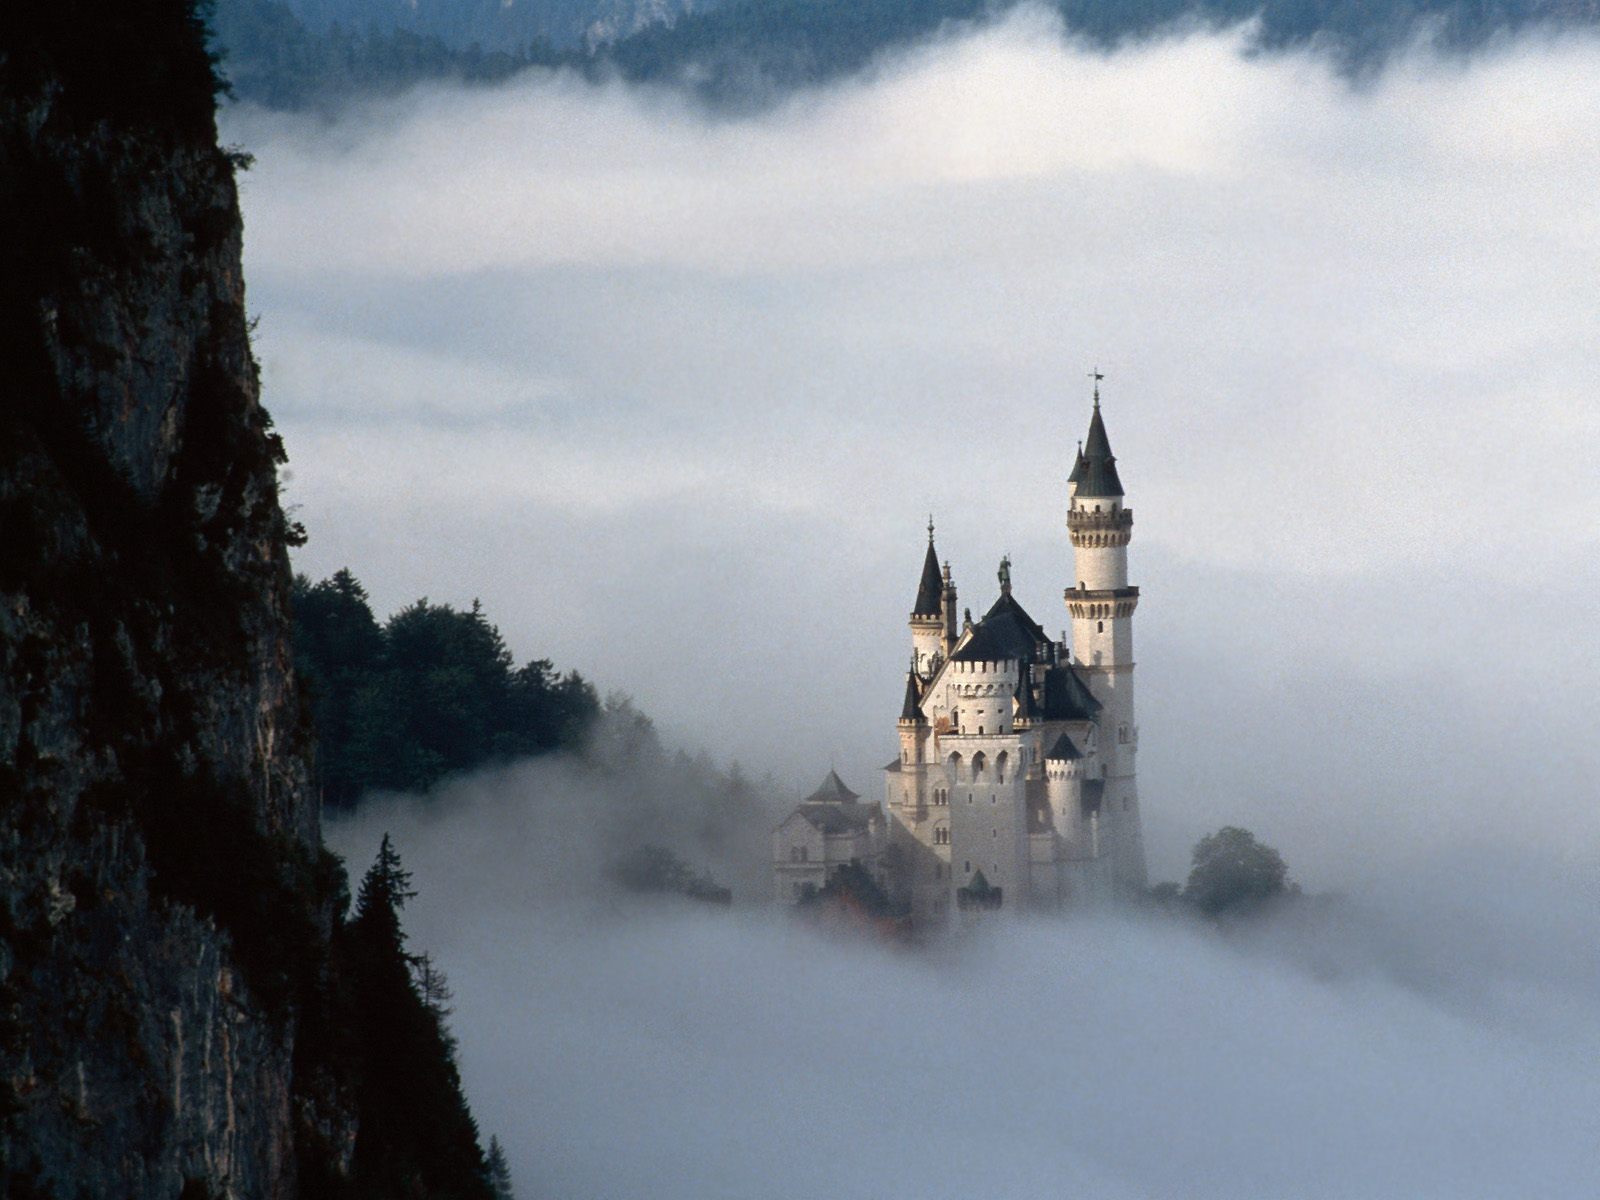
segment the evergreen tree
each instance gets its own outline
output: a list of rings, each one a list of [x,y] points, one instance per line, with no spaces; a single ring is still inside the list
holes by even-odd
[[[314,585],[302,576],[296,582],[294,601],[296,666],[309,694],[320,743],[319,772],[325,804],[352,808],[368,789],[425,790],[449,773],[517,757],[577,748],[585,742],[601,711],[594,689],[577,673],[559,674],[548,659],[537,659],[517,670],[501,635],[476,601],[464,612],[423,599],[401,610],[380,627],[372,613],[366,592],[348,569]]]
[[[510,1169],[502,1147],[496,1136],[491,1137],[486,1159],[488,1177],[494,1200],[514,1200]]]
[[[411,879],[387,835],[360,886],[354,916],[345,929],[342,945],[346,966],[346,1027],[353,1029],[358,1129],[354,1151],[354,1196],[372,1198],[419,1195],[488,1200],[493,1196],[477,1130],[462,1093],[451,1040],[443,1021],[448,990],[425,956],[408,957],[399,913],[413,896]],[[418,984],[418,963],[425,964],[428,994]]]

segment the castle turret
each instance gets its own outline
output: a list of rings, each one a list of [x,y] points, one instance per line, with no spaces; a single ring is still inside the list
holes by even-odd
[[[1101,412],[1097,373],[1091,422],[1070,477],[1068,526],[1074,553],[1074,585],[1064,595],[1072,622],[1073,654],[1093,694],[1102,705],[1100,755],[1104,779],[1102,837],[1110,839],[1118,884],[1125,888],[1144,887],[1145,872],[1135,778],[1137,728],[1134,722],[1132,621],[1140,590],[1128,584],[1127,553],[1133,522]]]
[[[917,670],[914,665],[908,672],[902,709],[897,725],[901,744],[901,765],[906,766],[917,766],[925,761],[925,748],[930,732],[930,728],[920,709],[922,686]]]
[[[934,543],[934,525],[930,515],[928,526],[928,544],[914,604],[909,620],[913,644],[914,670],[925,678],[929,677],[948,652],[944,595],[948,581],[948,568],[942,575]]]

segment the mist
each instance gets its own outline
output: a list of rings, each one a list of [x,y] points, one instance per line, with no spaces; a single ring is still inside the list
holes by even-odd
[[[413,947],[444,967],[454,991],[463,1077],[482,1128],[506,1144],[521,1194],[557,1196],[960,1196],[1226,1197],[1586,1195],[1600,1166],[1597,1003],[1592,876],[1553,864],[1457,851],[1353,897],[1315,899],[1229,930],[1147,915],[997,921],[914,950],[828,936],[768,909],[640,901],[605,887],[597,854],[611,801],[562,764],[544,763],[463,779],[432,798],[382,797],[329,834],[358,871],[387,831],[403,852],[419,895],[405,910]]]
[[[1596,853],[1595,642],[1586,632],[1600,558],[1592,466],[1600,447],[1595,307],[1600,241],[1585,197],[1600,193],[1600,43],[1530,36],[1466,61],[1417,50],[1358,88],[1313,54],[1247,55],[1245,31],[1166,38],[1106,55],[1077,45],[1046,17],[1025,11],[994,29],[884,61],[873,74],[742,120],[709,116],[678,94],[536,73],[496,91],[420,91],[332,122],[234,109],[224,134],[258,155],[243,183],[249,275],[267,396],[293,455],[287,494],[313,535],[296,566],[317,575],[350,564],[385,611],[417,598],[483,602],[520,656],[543,655],[626,691],[678,740],[808,788],[831,762],[869,797],[890,751],[909,607],[929,510],[967,606],[987,608],[999,555],[1011,554],[1020,599],[1051,629],[1064,625],[1063,479],[1087,420],[1087,371],[1101,368],[1110,431],[1134,510],[1144,796],[1156,873],[1176,875],[1195,836],[1226,821],[1256,828],[1324,887],[1426,850],[1443,829],[1541,851]]]
[[[1600,365],[1594,282],[1600,275],[1600,41],[1524,36],[1464,60],[1418,48],[1356,85],[1314,53],[1248,54],[1245,30],[1176,35],[1102,54],[1026,10],[991,28],[883,60],[867,75],[738,119],[706,113],[679,94],[535,72],[497,90],[423,90],[328,121],[232,109],[223,133],[258,159],[241,184],[265,394],[292,455],[285,494],[312,533],[295,564],[315,576],[351,565],[382,613],[416,598],[483,603],[518,657],[545,656],[632,695],[672,742],[775,776],[794,800],[832,766],[871,801],[889,756],[928,512],[967,606],[988,608],[1000,554],[1010,554],[1019,599],[1052,631],[1069,573],[1063,490],[1096,366],[1134,525],[1142,797],[1153,878],[1182,878],[1196,837],[1238,823],[1278,848],[1316,901],[1231,933],[1152,916],[1009,921],[916,953],[832,940],[757,907],[647,906],[600,887],[609,829],[629,800],[558,761],[457,780],[432,799],[384,797],[329,832],[358,873],[389,829],[416,876],[407,929],[452,978],[464,1076],[481,1125],[506,1143],[524,1193],[563,1196],[1481,1196],[1586,1194],[1599,1172],[1595,868],[1600,867],[1593,598],[1600,581]]]

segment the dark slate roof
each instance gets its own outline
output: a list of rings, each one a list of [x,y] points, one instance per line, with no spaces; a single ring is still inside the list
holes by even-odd
[[[912,611],[914,615],[935,616],[940,615],[943,582],[937,555],[931,536],[929,542],[916,597]]]
[[[975,872],[971,881],[964,890],[972,894],[983,895],[987,894],[993,890],[981,868]]]
[[[1069,483],[1078,484],[1082,482],[1087,467],[1083,451],[1083,445],[1081,440],[1078,444],[1073,470],[1069,476]]]
[[[996,662],[1011,659],[1030,662],[1038,645],[1050,640],[1041,626],[1030,617],[1010,593],[1003,594],[974,628],[973,637],[950,657],[956,661],[983,661]]]
[[[1080,752],[1067,734],[1062,732],[1046,756],[1047,760],[1056,760],[1069,761],[1078,759],[1082,757]]]
[[[908,672],[902,710],[900,721],[919,721],[923,719],[919,706],[921,688],[916,674],[913,670]]]
[[[897,757],[883,768],[886,772],[899,773],[902,768],[902,761]]]
[[[1076,495],[1090,497],[1120,497],[1124,495],[1098,403],[1094,407],[1088,434],[1071,478],[1078,484]]]
[[[1062,664],[1052,667],[1046,672],[1044,690],[1044,719],[1049,720],[1093,720],[1101,706],[1070,664]]]
[[[837,775],[835,771],[830,770],[821,785],[802,802],[803,805],[822,803],[854,803],[860,796],[848,788]]]
[[[836,803],[807,803],[800,804],[797,810],[808,822],[826,834],[838,835],[865,829],[875,820],[881,819],[881,813],[876,805],[847,805]]]

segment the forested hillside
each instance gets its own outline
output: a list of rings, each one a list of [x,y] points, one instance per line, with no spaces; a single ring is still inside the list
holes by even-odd
[[[517,669],[500,634],[476,602],[466,612],[420,600],[378,624],[362,586],[347,569],[317,584],[299,576],[293,594],[295,660],[314,707],[324,804],[348,809],[368,790],[423,791],[449,773],[509,759],[582,746],[601,710],[594,689],[576,673],[558,674],[548,660],[533,660]]]
[[[218,87],[195,0],[15,0],[0,6],[0,208],[9,219],[0,254],[0,359],[7,373],[0,419],[0,1196],[23,1198],[391,1200],[425,1195],[491,1199],[495,1181],[460,1088],[450,1041],[399,932],[398,862],[383,863],[349,919],[345,872],[321,843],[312,733],[291,659],[289,546],[295,532],[279,505],[276,473],[286,454],[261,403],[245,308],[235,156],[218,146],[213,111]]]
[[[464,610],[419,599],[379,623],[363,586],[348,569],[319,582],[297,577],[293,591],[295,666],[310,703],[318,745],[316,780],[329,810],[354,810],[370,792],[427,793],[430,803],[442,801],[436,787],[458,774],[563,752],[563,770],[524,797],[534,807],[560,802],[560,793],[594,796],[585,820],[614,864],[613,881],[634,892],[679,892],[699,899],[718,889],[699,873],[709,862],[733,872],[764,861],[777,785],[750,779],[740,767],[666,748],[651,719],[618,694],[601,701],[592,685],[575,671],[559,672],[547,658],[516,665],[500,633],[477,602]]]
[[[532,65],[563,66],[587,74],[683,84],[711,102],[726,105],[759,104],[795,89],[849,75],[884,53],[947,29],[992,21],[1014,8],[1017,0],[739,0],[715,6],[666,4],[658,10],[637,0],[621,16],[599,17],[587,37],[572,37],[570,25],[519,24],[523,39],[474,37],[481,24],[477,0],[436,0],[411,24],[307,22],[282,0],[217,0],[216,41],[227,53],[226,69],[238,98],[284,109],[331,103],[352,95],[380,93],[428,80],[496,81]],[[1059,13],[1071,33],[1104,47],[1188,24],[1224,26],[1259,17],[1256,44],[1267,50],[1315,44],[1354,73],[1380,66],[1393,51],[1424,35],[1448,50],[1469,51],[1502,34],[1543,22],[1557,29],[1600,22],[1600,0],[1039,0]],[[324,15],[361,11],[357,0],[301,0],[300,11]],[[594,12],[609,11],[601,0],[591,0]]]

